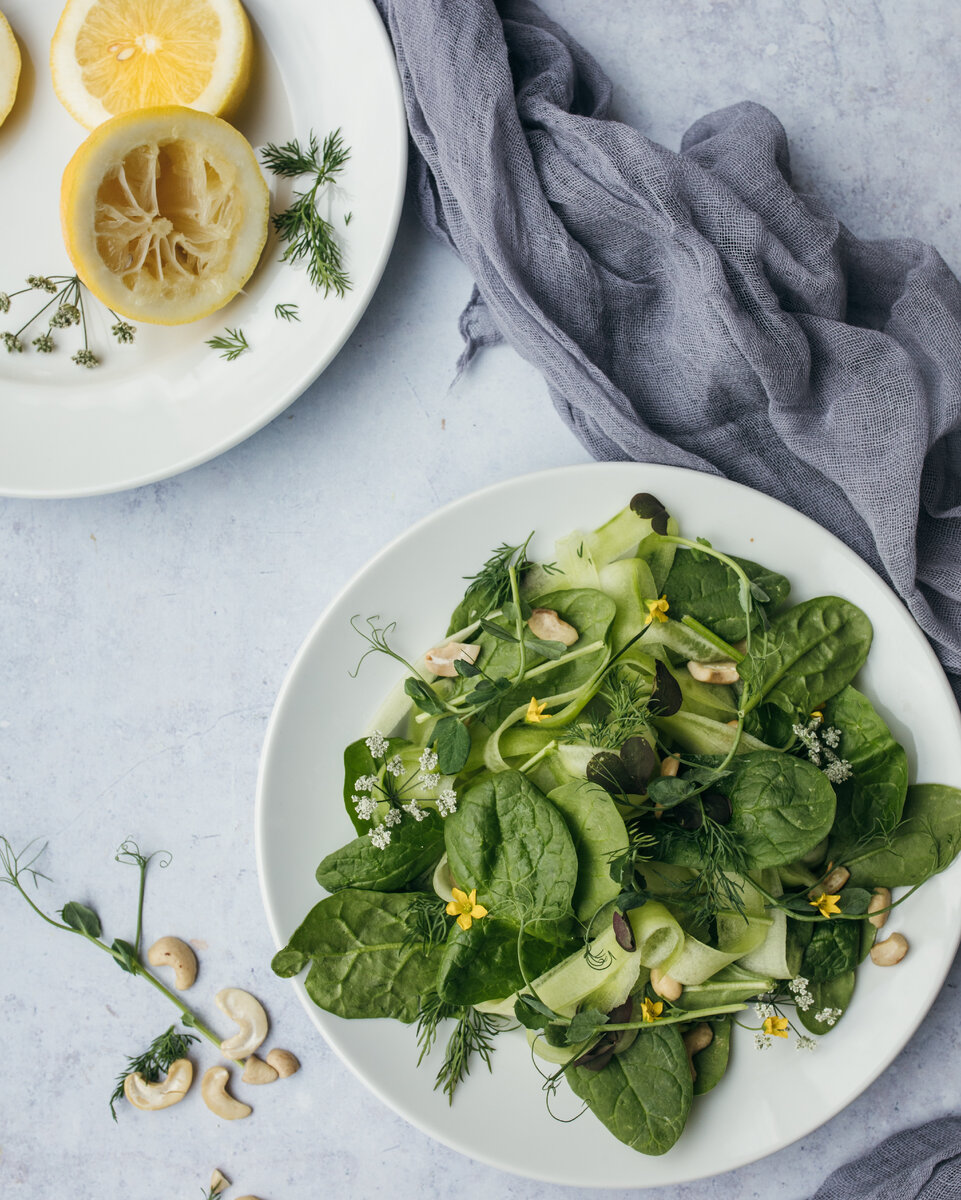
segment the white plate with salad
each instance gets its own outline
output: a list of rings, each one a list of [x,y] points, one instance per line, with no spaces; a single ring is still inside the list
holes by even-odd
[[[889,1065],[923,1019],[951,964],[961,932],[957,853],[961,839],[961,719],[945,677],[923,635],[886,585],[837,539],[781,503],[722,479],[659,465],[601,464],[551,471],[498,485],[442,509],[391,544],[350,583],[309,634],[286,679],[270,722],[258,786],[257,835],[262,893],[278,951],[273,969],[291,978],[312,1019],[338,1054],[380,1098],[421,1129],[459,1151],[503,1169],[562,1185],[652,1187],[718,1174],[775,1152],[835,1116]]]
[[[256,432],[302,393],[338,352],[359,320],[378,284],[393,242],[402,205],[408,133],[393,55],[383,24],[369,0],[349,4],[288,0],[282,5],[246,0],[244,5],[253,34],[253,69],[247,93],[232,120],[261,157],[264,146],[339,132],[349,155],[332,188],[321,196],[321,210],[333,227],[350,285],[342,295],[313,288],[303,264],[280,263],[285,244],[273,230],[246,288],[224,308],[188,325],[164,326],[136,322],[133,344],[118,344],[110,332],[115,319],[93,296],[85,296],[86,337],[97,368],[88,369],[72,361],[84,338],[80,327],[51,330],[55,351],[38,353],[32,339],[46,329],[46,316],[20,336],[23,352],[0,352],[0,495],[27,497],[81,496],[120,490],[168,477],[214,457]],[[28,276],[67,277],[73,273],[61,236],[60,189],[63,169],[88,132],[59,104],[48,64],[51,40],[63,6],[60,0],[4,0],[2,7],[17,38],[24,63],[15,107],[0,129],[0,161],[7,184],[0,195],[0,219],[4,232],[0,290],[13,298],[8,312],[0,312],[0,331],[14,332],[51,297],[41,291],[15,295]],[[264,169],[276,215],[310,179],[281,179]],[[223,338],[220,350],[207,343]]]

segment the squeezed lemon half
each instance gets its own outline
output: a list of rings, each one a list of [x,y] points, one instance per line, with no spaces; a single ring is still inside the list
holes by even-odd
[[[249,83],[252,52],[250,26],[239,0],[68,0],[52,40],[50,61],[54,90],[66,110],[89,129],[113,116],[137,109],[169,104],[184,105],[215,114],[230,112],[239,102]]]
[[[237,130],[217,117],[185,107],[165,106],[123,114],[96,128],[76,152],[64,172],[61,194],[61,219],[67,252],[80,279],[99,300],[117,313],[138,321],[170,325],[194,321],[222,307],[241,289],[257,265],[268,231],[269,193],[251,146]]]
[[[21,69],[21,56],[15,36],[4,14],[0,11],[0,125],[6,119],[16,99]]]

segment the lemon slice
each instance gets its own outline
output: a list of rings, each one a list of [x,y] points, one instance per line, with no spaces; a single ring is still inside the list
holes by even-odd
[[[166,106],[120,115],[94,130],[76,152],[64,172],[61,194],[61,217],[66,248],[77,274],[90,291],[109,308],[134,320],[167,325],[190,322],[221,308],[242,288],[257,264],[267,236],[269,195],[252,148],[238,131],[219,118],[186,107]]]
[[[21,68],[21,56],[15,36],[4,14],[0,11],[0,125],[5,120],[13,106],[17,93]]]
[[[169,104],[184,105],[215,114],[231,111],[239,102],[249,82],[252,51],[249,22],[238,0],[67,0],[51,44],[51,72],[57,97],[72,116],[91,129],[110,117],[136,109]]]

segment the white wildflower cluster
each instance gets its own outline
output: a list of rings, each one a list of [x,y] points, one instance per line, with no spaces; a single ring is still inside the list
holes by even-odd
[[[814,999],[809,989],[809,981],[801,975],[790,980],[787,986],[793,997],[797,1009],[801,1011],[808,1011],[813,1005]]]
[[[381,850],[391,843],[391,830],[401,823],[405,813],[416,822],[422,822],[429,813],[422,801],[412,797],[405,798],[404,793],[415,788],[420,793],[434,793],[440,787],[441,776],[437,771],[438,759],[437,753],[428,747],[420,754],[417,768],[402,782],[396,783],[405,773],[404,763],[399,753],[388,758],[389,740],[379,731],[375,730],[365,740],[366,746],[375,762],[380,761],[384,772],[383,784],[375,774],[362,775],[355,780],[352,801],[359,820],[372,820],[380,805],[386,802],[388,806],[381,823],[370,831],[369,837],[373,845]],[[441,792],[436,801],[437,812],[444,818],[457,810],[457,797],[454,789],[448,788]]]
[[[755,1049],[762,1050],[769,1048],[772,1044],[772,1039],[761,1032],[755,1033],[754,1041]]]
[[[839,784],[845,782],[852,774],[852,764],[839,756],[836,752],[841,740],[841,731],[834,727],[823,728],[823,715],[815,712],[804,726],[799,723],[792,725],[792,731],[807,751],[809,760],[823,772],[831,784]]]
[[[773,1005],[766,1003],[760,1003],[755,1005],[755,1012],[758,1019],[762,1021],[776,1016],[776,1011]]]
[[[805,1036],[799,1036],[796,1041],[795,1048],[798,1051],[812,1051],[816,1049],[817,1044],[815,1039]]]
[[[815,1021],[825,1024],[829,1027],[833,1027],[842,1014],[842,1010],[836,1008],[826,1007],[814,1014]]]

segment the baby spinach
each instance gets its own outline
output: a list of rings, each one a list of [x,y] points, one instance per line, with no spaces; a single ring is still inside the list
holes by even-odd
[[[890,838],[878,838],[862,851],[845,862],[851,872],[851,883],[869,888],[875,886],[912,886],[945,869],[954,859],[961,847],[961,790],[937,783],[909,786],[901,823]]]
[[[288,978],[310,963],[310,969],[305,984],[309,996],[318,1007],[344,1018],[391,1017],[408,1024],[417,1019],[421,996],[433,987],[443,949],[437,946],[425,955],[423,947],[411,939],[405,918],[417,893],[387,893],[346,889],[315,904],[290,939],[286,948],[276,955],[272,964],[276,973]]]
[[[861,938],[861,923],[856,921],[829,920],[814,925],[812,936],[803,955],[800,974],[813,983],[824,983],[848,972],[853,972],[858,963]]]
[[[455,924],[452,928],[438,969],[437,992],[445,1002],[461,1005],[471,1005],[507,997],[522,988],[526,978],[536,978],[573,950],[571,943],[561,947],[525,933],[522,943],[524,966],[523,973],[518,958],[519,925],[489,917],[475,922],[465,931]]]
[[[508,771],[495,774],[470,788],[461,799],[456,812],[445,820],[446,845],[451,872],[462,888],[478,890],[479,898],[495,917],[517,922],[564,917],[569,913],[578,871],[577,855],[567,826],[558,809],[520,772]]]
[[[739,578],[731,568],[716,558],[696,551],[681,551],[676,557],[664,587],[670,604],[671,615],[677,619],[689,615],[728,642],[745,638],[747,623],[741,599]],[[749,560],[734,558],[748,577],[769,599],[755,605],[753,625],[757,626],[762,621],[757,610],[759,605],[773,609],[786,600],[791,586],[785,577]]]
[[[572,1067],[566,1073],[570,1086],[614,1136],[638,1152],[654,1155],[663,1154],[673,1146],[682,1132],[691,1106],[693,1091],[689,1065],[681,1036],[676,1026],[653,1027],[641,1031],[627,1050],[616,1056],[601,1071],[592,1071],[584,1067]]]
[[[471,735],[465,725],[454,716],[444,716],[437,724],[434,730],[434,742],[438,758],[438,770],[445,775],[457,775],[465,766],[471,751]]]
[[[395,891],[415,878],[440,859],[444,851],[444,831],[442,818],[430,811],[422,821],[404,820],[393,830],[390,843],[384,849],[374,846],[367,835],[360,836],[326,857],[319,865],[316,872],[317,882],[328,891],[335,892],[348,887],[380,892]]]
[[[866,659],[872,640],[872,627],[864,613],[850,602],[837,597],[827,596],[808,600],[776,616],[768,629],[754,639],[750,656],[739,666],[740,677],[751,680],[752,686],[747,708],[752,709],[763,700],[791,713],[807,713],[820,707],[852,680]]]
[[[805,1010],[797,1009],[797,1015],[802,1025],[811,1032],[820,1036],[830,1032],[840,1018],[836,1016],[833,1024],[817,1020],[815,1015],[827,1008],[838,1010],[843,1014],[850,1002],[855,987],[856,977],[855,969],[851,969],[831,979],[819,982],[809,981],[809,991],[813,999],[811,1006]]]
[[[586,924],[602,906],[619,894],[619,886],[612,881],[609,866],[614,856],[627,853],[628,841],[626,827],[613,801],[604,789],[596,785],[579,781],[563,785],[549,793],[549,799],[558,809],[566,822],[578,860],[577,880],[573,896],[574,911],[579,920]]]
[[[696,1075],[693,1085],[693,1095],[698,1096],[707,1093],[720,1082],[727,1069],[730,1053],[732,1025],[732,1017],[721,1017],[710,1022],[714,1035],[710,1044],[704,1049],[693,1055],[692,1060]]]

